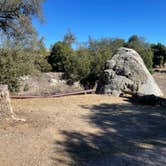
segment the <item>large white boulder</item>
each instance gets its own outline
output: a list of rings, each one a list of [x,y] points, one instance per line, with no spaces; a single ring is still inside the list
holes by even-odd
[[[102,74],[97,86],[96,92],[98,93],[105,94],[112,94],[118,96],[121,94],[126,93],[139,93],[147,95],[152,94],[156,95],[157,96],[161,96],[163,95],[160,89],[150,73],[147,69],[141,57],[135,50],[122,47],[118,49],[116,54],[112,57],[112,59],[107,62],[106,66],[106,70],[104,70],[103,74]]]

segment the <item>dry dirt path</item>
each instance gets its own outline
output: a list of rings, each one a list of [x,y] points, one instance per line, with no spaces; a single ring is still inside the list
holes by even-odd
[[[153,78],[154,77],[156,81],[163,93],[166,98],[166,73],[157,73],[157,72],[153,74]]]
[[[162,166],[166,165],[166,108],[157,107],[139,106],[133,105],[124,99],[107,96],[93,95],[83,95],[81,96],[74,96],[51,99],[41,99],[13,100],[12,103],[15,111],[19,117],[26,118],[27,122],[0,122],[0,166],[69,166],[67,165],[84,166],[139,166]]]

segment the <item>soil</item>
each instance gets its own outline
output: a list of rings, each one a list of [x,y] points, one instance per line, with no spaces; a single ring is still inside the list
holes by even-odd
[[[166,73],[161,73],[157,72],[153,74],[153,76],[155,79],[157,83],[161,89],[165,97],[166,95]]]
[[[0,166],[65,166],[69,165],[88,166],[103,166],[144,165],[166,165],[166,112],[165,108],[159,107],[153,107],[133,105],[126,99],[107,96],[95,95],[90,95],[74,96],[51,99],[38,99],[12,100],[14,110],[18,117],[22,118],[26,118],[26,122],[12,121],[1,121],[0,128]]]
[[[166,108],[157,106],[156,107],[135,105],[129,102],[127,98],[119,98],[92,94],[90,95],[81,95],[50,99],[40,99],[12,100],[13,109],[19,118],[27,119],[26,122],[16,121],[9,119],[0,122],[0,166],[127,166],[161,166],[166,165]],[[165,80],[163,76],[155,75],[155,77],[163,90],[165,90]]]

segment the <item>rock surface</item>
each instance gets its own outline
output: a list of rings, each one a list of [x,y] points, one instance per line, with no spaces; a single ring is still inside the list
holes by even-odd
[[[157,96],[161,96],[163,95],[160,89],[156,83],[152,76],[147,69],[142,59],[138,53],[132,49],[124,48],[126,47],[122,47],[117,50],[117,53],[113,56],[111,60],[107,61],[106,66],[106,68],[101,76],[97,86],[96,92],[100,94],[111,94],[116,96],[120,96],[122,94],[127,93],[131,93],[131,94],[135,93],[139,93],[147,95],[151,95],[152,94]]]

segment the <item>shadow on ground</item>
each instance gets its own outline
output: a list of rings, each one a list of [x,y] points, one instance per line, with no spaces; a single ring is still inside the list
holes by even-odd
[[[82,133],[78,132],[62,131],[62,132],[66,140],[55,142],[55,144],[59,147],[58,150],[62,155],[67,154],[71,160],[67,162],[66,160],[61,160],[56,157],[56,152],[53,159],[56,165],[64,164],[64,165],[87,166],[153,166],[162,166],[166,165],[166,109],[163,107],[159,107],[143,106],[133,105],[129,103],[119,104],[110,104],[105,103],[98,105],[94,105],[90,107],[85,105],[80,106],[88,110],[92,113],[87,117],[82,117],[87,120],[89,124],[99,129],[99,132],[94,134],[90,133]]]

